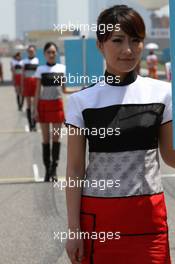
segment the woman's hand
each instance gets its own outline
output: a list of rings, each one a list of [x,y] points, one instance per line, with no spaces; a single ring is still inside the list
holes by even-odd
[[[84,257],[84,245],[83,240],[82,238],[78,239],[80,238],[71,239],[69,238],[66,243],[66,249],[68,256],[71,261],[72,264],[80,264],[82,261]]]
[[[67,92],[65,85],[63,85],[62,87],[62,91],[65,95]]]
[[[68,183],[66,189],[66,196],[68,216],[68,228],[74,235],[74,239],[68,238],[66,246],[67,253],[72,263],[73,264],[78,264],[82,263],[82,260],[85,255],[84,242],[81,231],[80,219],[81,201],[81,196],[82,190],[81,186],[72,188]],[[79,180],[84,179],[85,171],[86,139],[84,135],[83,136],[79,130],[78,133],[72,133],[72,136],[68,131],[68,138],[67,159],[66,180],[69,184],[69,180],[73,180],[74,183],[79,184]],[[72,125],[69,127],[75,129]],[[76,233],[79,236],[75,236]]]

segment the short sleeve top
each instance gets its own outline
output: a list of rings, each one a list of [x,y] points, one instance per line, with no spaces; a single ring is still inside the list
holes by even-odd
[[[36,73],[35,72],[35,77],[41,79],[41,85],[42,87],[40,95],[40,99],[47,100],[54,100],[62,97],[62,85],[65,81],[64,77],[66,72],[66,68],[65,65],[56,63],[51,65],[49,64],[42,65],[38,67]]]
[[[35,77],[36,70],[39,64],[39,59],[36,57],[32,58],[26,58],[23,60],[23,64],[24,76],[26,78],[31,77]]]
[[[65,125],[71,125],[80,128],[88,140],[89,146],[89,162],[86,171],[86,176],[89,180],[98,179],[120,179],[123,183],[119,189],[113,188],[101,191],[90,188],[83,188],[83,195],[109,197],[120,197],[140,195],[147,195],[159,193],[163,191],[161,180],[159,167],[158,148],[159,130],[160,126],[172,121],[172,89],[170,83],[145,77],[138,76],[129,82],[124,84],[114,85],[106,82],[104,83],[99,82],[90,87],[84,89],[69,96],[66,109]]]

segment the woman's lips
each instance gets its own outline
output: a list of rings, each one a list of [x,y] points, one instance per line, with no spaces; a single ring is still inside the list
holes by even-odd
[[[121,61],[134,61],[134,59],[118,59]]]

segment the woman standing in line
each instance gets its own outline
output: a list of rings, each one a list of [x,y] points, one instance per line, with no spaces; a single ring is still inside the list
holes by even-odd
[[[169,247],[167,217],[163,186],[161,180],[158,147],[164,161],[175,169],[175,154],[172,141],[172,108],[171,87],[169,83],[137,75],[135,69],[141,57],[144,46],[145,26],[142,17],[133,9],[125,5],[117,5],[103,11],[98,18],[97,26],[97,45],[106,61],[105,84],[101,86],[101,82],[73,94],[69,98],[65,124],[73,128],[77,126],[78,134],[68,136],[67,182],[72,181],[76,182],[76,187],[66,186],[68,216],[68,229],[76,234],[76,238],[67,240],[66,249],[72,263],[92,264],[142,264],[171,264]],[[86,169],[85,163],[86,139],[89,144],[89,162]],[[101,137],[99,133],[94,134],[94,130],[98,131],[103,128],[105,129],[105,137]],[[101,34],[99,25],[105,25],[106,32]],[[120,31],[115,30],[115,24],[120,24]],[[79,183],[82,179],[86,179],[85,185]],[[84,232],[85,237],[80,237],[80,232]],[[120,76],[120,83],[118,83],[118,76]],[[82,132],[84,128],[86,128],[86,133]],[[115,132],[119,129],[120,133]]]
[[[158,79],[158,58],[156,54],[155,55],[153,50],[150,50],[149,54],[146,59],[147,66],[148,72],[148,76],[151,78]]]
[[[60,154],[60,145],[61,147],[60,137],[58,132],[61,128],[62,124],[64,120],[64,113],[62,95],[62,90],[65,91],[65,89],[63,77],[65,73],[65,65],[56,63],[57,51],[58,49],[55,43],[49,41],[44,48],[44,53],[46,60],[46,64],[38,67],[36,74],[37,82],[37,88],[35,98],[35,117],[36,121],[40,122],[42,132],[43,140],[42,146],[43,156],[43,162],[45,166],[46,172],[44,181],[50,181],[51,178],[53,181],[57,181],[56,169],[57,167]],[[52,124],[52,140],[50,137],[50,130]],[[51,140],[52,142],[52,150],[51,147]],[[53,131],[57,131],[56,133]]]
[[[16,95],[17,101],[18,110],[21,111],[23,104],[23,97],[21,93],[21,85],[22,69],[23,62],[21,57],[21,53],[19,52],[17,52],[14,56],[11,62],[11,68],[12,74],[13,84],[15,88]]]
[[[37,81],[36,80],[35,73],[37,68],[39,64],[39,60],[36,56],[36,48],[34,45],[30,45],[27,50],[28,56],[28,58],[24,59],[23,62],[23,72],[22,83],[23,95],[26,99],[27,107],[26,111],[29,127],[30,131],[36,131],[36,123],[32,113],[33,100],[32,100],[35,95]]]

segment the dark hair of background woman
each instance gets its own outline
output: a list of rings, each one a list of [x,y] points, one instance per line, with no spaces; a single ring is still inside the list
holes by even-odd
[[[29,50],[30,48],[34,48],[32,49],[36,50],[36,46],[32,44],[28,46],[27,50]]]
[[[48,49],[52,46],[54,46],[57,51],[58,49],[57,45],[53,42],[47,42],[44,47],[44,52],[48,51],[46,50]]]

